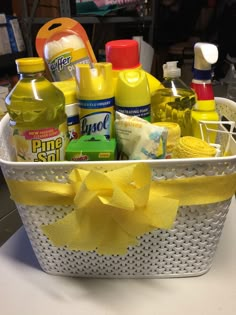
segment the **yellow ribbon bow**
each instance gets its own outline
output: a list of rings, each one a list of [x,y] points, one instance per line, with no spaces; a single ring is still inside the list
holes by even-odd
[[[217,176],[202,176],[190,178],[183,178],[160,181],[153,181],[150,167],[145,163],[132,164],[109,172],[90,171],[75,169],[69,174],[69,183],[41,182],[7,180],[12,197],[16,202],[29,205],[67,205],[74,204],[74,210],[54,223],[41,226],[42,230],[55,246],[66,246],[71,250],[96,251],[100,254],[114,254],[121,255],[126,253],[129,246],[138,245],[138,237],[157,228],[164,229],[172,228],[179,205],[196,205],[213,203],[229,199],[234,195],[236,184],[236,174]]]
[[[179,201],[173,199],[157,196],[151,186],[151,170],[146,164],[139,164],[105,173],[93,171],[90,172],[78,169],[73,170],[70,175],[70,179],[75,192],[74,202],[75,206],[75,210],[62,219],[53,224],[41,227],[45,234],[53,241],[54,245],[59,246],[67,245],[70,250],[96,250],[100,254],[125,254],[129,246],[138,244],[137,237],[158,227],[167,229],[171,227],[175,218],[177,212]]]

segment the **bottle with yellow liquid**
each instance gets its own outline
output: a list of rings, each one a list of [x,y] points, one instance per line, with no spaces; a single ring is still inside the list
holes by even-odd
[[[13,143],[15,147],[17,161],[26,162],[44,162],[64,160],[65,152],[65,148],[67,144],[67,118],[65,112],[65,99],[63,93],[44,77],[45,65],[43,58],[33,57],[16,59],[16,64],[19,75],[19,80],[15,86],[6,97],[5,101],[10,118],[10,125],[13,130]]]
[[[196,102],[196,95],[194,91],[184,83],[181,79],[181,69],[177,67],[177,61],[168,62],[163,65],[163,72],[164,80],[162,83],[164,87],[156,91],[152,98],[151,107],[151,122],[171,122],[178,123],[181,129],[181,136],[190,136],[192,133],[191,112],[193,107]]]

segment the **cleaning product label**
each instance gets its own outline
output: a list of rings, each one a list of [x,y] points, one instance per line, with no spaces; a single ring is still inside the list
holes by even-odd
[[[79,107],[78,103],[74,103],[72,104],[68,104],[65,106],[65,110],[67,117],[67,124],[69,140],[76,139],[78,139],[80,136],[80,131],[79,112]]]
[[[42,162],[57,161],[64,160],[65,152],[65,148],[67,144],[67,138],[66,134],[67,128],[66,123],[59,125],[59,128],[48,128],[36,130],[26,130],[14,129],[13,138],[16,150],[17,157],[17,161],[25,162],[27,161],[38,162]]]
[[[78,139],[80,134],[79,115],[75,115],[67,118],[67,124],[69,136],[69,140],[76,139]]]
[[[49,61],[48,62],[48,66],[54,81],[61,81],[69,79],[72,77],[75,77],[75,65],[79,63],[90,64],[90,60],[87,53],[86,48],[80,48],[82,49],[72,50],[74,49],[65,50],[59,54],[53,56],[51,60]]]
[[[137,116],[150,122],[151,121],[150,108],[150,104],[146,105],[140,106],[129,106],[131,107],[125,106],[120,106],[116,105],[116,111],[117,111],[129,116]]]
[[[44,24],[39,30],[36,36],[36,49],[39,56],[43,58],[47,64],[53,79],[55,81],[71,80],[75,75],[75,64],[82,63],[92,63],[96,62],[96,58],[86,32],[80,23],[70,18],[62,17],[53,19]]]
[[[115,138],[107,140],[105,136],[93,135],[92,136],[84,135],[79,139],[71,141],[68,145],[66,149],[66,160],[73,161],[97,161],[116,160],[116,142]]]
[[[106,99],[100,100],[79,100],[80,114],[80,129],[81,135],[104,135],[108,139],[113,136],[114,120],[114,97]]]
[[[192,82],[191,85],[192,88],[196,93],[199,101],[200,100],[214,100],[214,94],[211,82],[210,80],[209,83],[203,82],[205,83],[198,83]]]

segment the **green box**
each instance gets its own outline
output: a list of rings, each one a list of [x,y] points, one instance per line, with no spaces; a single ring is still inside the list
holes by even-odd
[[[70,141],[66,149],[66,160],[71,161],[102,161],[117,160],[117,149],[116,140],[113,138],[109,140],[104,136],[96,135],[91,136],[85,135],[78,139],[74,139]]]

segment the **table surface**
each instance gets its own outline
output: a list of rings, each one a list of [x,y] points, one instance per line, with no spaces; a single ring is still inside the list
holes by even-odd
[[[206,274],[196,277],[164,279],[85,279],[50,275],[41,270],[28,239],[24,227],[17,231],[0,249],[0,313],[4,315],[65,315],[83,314],[108,315],[112,314],[133,315],[153,315],[157,314],[166,315],[173,314],[190,315],[236,315],[236,202],[234,198],[231,205],[216,254],[211,269]]]

